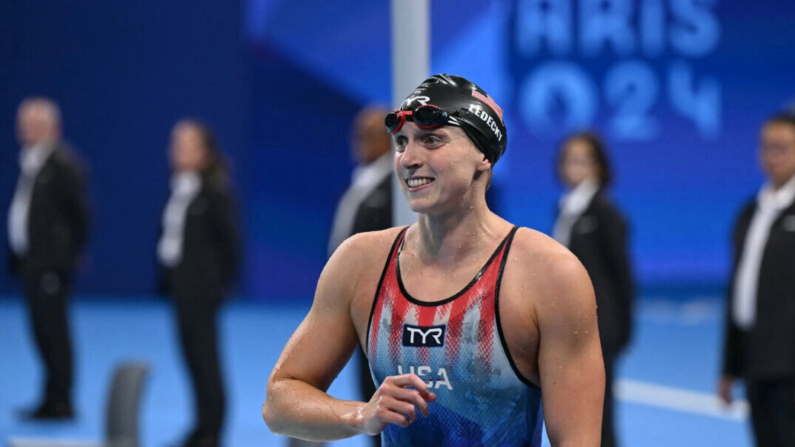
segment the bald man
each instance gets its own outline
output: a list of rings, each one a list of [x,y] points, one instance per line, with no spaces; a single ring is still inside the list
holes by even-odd
[[[17,137],[22,148],[19,156],[20,172],[15,193],[8,213],[8,270],[20,280],[27,304],[34,340],[45,369],[45,381],[41,402],[31,410],[23,413],[22,418],[40,420],[73,418],[72,395],[73,371],[72,350],[67,311],[71,278],[86,239],[88,216],[84,188],[83,172],[77,160],[68,147],[61,139],[61,117],[57,104],[47,98],[27,98],[20,104],[17,117]]]
[[[389,111],[384,108],[376,106],[369,106],[361,110],[354,119],[351,137],[352,156],[358,164],[352,175],[351,184],[339,201],[335,215],[328,250],[329,257],[343,241],[352,235],[360,232],[381,230],[391,227],[391,175],[392,171],[391,138],[383,133],[383,117]]]

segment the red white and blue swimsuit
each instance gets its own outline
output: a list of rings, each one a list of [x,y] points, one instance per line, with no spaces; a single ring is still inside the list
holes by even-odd
[[[406,230],[401,231],[393,245],[379,284],[369,323],[367,345],[369,364],[376,385],[380,385],[386,377],[409,373],[417,374],[437,396],[437,400],[429,404],[429,417],[421,416],[407,428],[391,424],[382,433],[383,445],[387,447],[418,446],[438,447],[497,446],[501,447],[540,446],[543,421],[540,390],[521,375],[509,354],[499,318],[499,286],[512,241],[518,227],[514,227],[485,265],[465,288],[454,296],[434,302],[417,301],[407,293],[400,275],[399,257]]]

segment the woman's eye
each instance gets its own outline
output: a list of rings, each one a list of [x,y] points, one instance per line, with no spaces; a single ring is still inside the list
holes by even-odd
[[[426,145],[431,146],[435,146],[441,143],[441,139],[435,136],[428,136],[424,141]]]
[[[407,144],[408,140],[406,137],[401,136],[395,138],[396,149],[399,151],[403,150]]]

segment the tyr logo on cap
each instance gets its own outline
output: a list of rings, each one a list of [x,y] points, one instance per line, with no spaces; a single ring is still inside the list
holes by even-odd
[[[421,105],[426,105],[430,102],[430,98],[427,96],[411,96],[404,100],[404,101],[401,105],[400,110],[410,110],[412,103],[417,102]]]

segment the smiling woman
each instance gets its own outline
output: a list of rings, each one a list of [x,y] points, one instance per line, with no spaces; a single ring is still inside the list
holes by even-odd
[[[319,278],[313,307],[287,344],[269,379],[263,416],[271,431],[313,441],[335,440],[361,434],[382,434],[383,446],[540,446],[544,413],[553,445],[599,446],[604,375],[592,288],[586,272],[573,255],[553,240],[533,230],[515,226],[489,210],[485,197],[494,166],[507,148],[507,134],[498,105],[478,86],[459,76],[436,75],[423,82],[398,109],[388,114],[384,123],[396,142],[395,170],[407,202],[418,215],[418,222],[408,227],[358,234],[345,241],[334,253]],[[359,345],[365,350],[377,390],[369,402],[340,401],[327,394],[330,385]]]
[[[470,202],[473,195],[484,195],[491,174],[491,164],[474,146],[460,128],[449,126],[426,130],[419,127],[412,123],[408,123],[394,135],[396,149],[395,170],[398,178],[404,180],[401,185],[409,206],[414,212],[436,214],[450,212],[455,212],[462,199]]]

